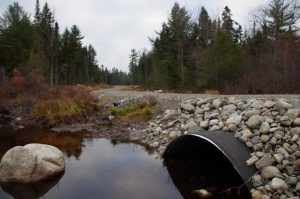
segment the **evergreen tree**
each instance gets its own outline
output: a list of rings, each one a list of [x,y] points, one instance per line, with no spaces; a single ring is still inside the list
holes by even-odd
[[[13,3],[15,4],[10,5],[0,19],[0,66],[4,67],[6,72],[11,75],[14,68],[16,68],[24,72],[25,70],[25,66],[26,62],[30,55],[33,49],[34,43],[34,37],[32,25],[30,21],[29,16],[18,3]]]

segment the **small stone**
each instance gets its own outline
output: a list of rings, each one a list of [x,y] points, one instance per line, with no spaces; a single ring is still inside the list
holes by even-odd
[[[249,138],[250,138],[254,135],[253,134],[250,130],[246,129],[246,130],[241,131],[241,134],[246,137]]]
[[[282,190],[287,190],[288,188],[288,187],[287,183],[283,180],[279,178],[276,177],[272,179],[271,184],[271,188],[276,191],[280,190],[284,191]]]
[[[279,177],[281,176],[281,172],[279,171],[277,167],[273,166],[269,166],[265,168],[264,168],[261,173],[262,180],[263,179],[271,179],[275,177]]]
[[[274,158],[277,163],[281,163],[283,161],[284,157],[282,154],[278,153],[273,155]]]
[[[236,131],[238,127],[237,128],[236,124],[229,124],[228,126],[228,130],[232,132],[235,132]]]
[[[252,199],[262,199],[263,194],[259,191],[257,190],[255,190],[252,194]]]
[[[275,106],[277,104],[274,102],[269,100],[265,102],[263,106],[269,108],[271,108]]]
[[[215,125],[213,126],[208,130],[213,131],[218,131],[219,130],[219,126]]]
[[[300,170],[300,159],[296,159],[298,160],[294,161],[294,165],[296,169]]]
[[[286,169],[286,173],[289,175],[293,175],[295,171],[294,167],[290,166],[288,166],[284,169]]]
[[[198,133],[202,131],[205,131],[199,126],[191,126],[193,127],[189,127],[187,133],[189,134],[193,134]]]
[[[177,137],[177,132],[175,131],[171,131],[169,135],[170,138],[172,139]]]
[[[244,143],[248,141],[248,138],[245,136],[243,135],[238,138],[238,139],[243,142],[244,142]]]
[[[203,121],[201,122],[200,123],[200,127],[205,128],[203,129],[207,129],[209,126],[209,122],[207,121]]]
[[[159,146],[159,142],[154,142],[150,145],[155,149],[157,149]]]
[[[291,126],[293,122],[293,119],[291,117],[284,115],[286,116],[284,116],[280,119],[280,123],[285,126]]]
[[[287,151],[282,147],[281,147],[279,148],[278,148],[277,152],[282,154],[283,155],[285,156],[283,157],[288,157],[289,155]]]
[[[296,128],[292,128],[291,127],[290,132],[292,135],[297,135],[295,134],[300,135],[300,127],[294,127]]]
[[[212,126],[216,125],[220,122],[219,121],[218,119],[214,119],[209,121],[209,125]]]
[[[257,156],[253,156],[247,160],[246,163],[248,166],[255,164],[259,159]]]
[[[222,115],[227,116],[231,115],[232,113],[236,112],[236,106],[232,104],[230,104],[225,106],[224,105]]]
[[[295,142],[299,139],[299,135],[295,134],[292,138],[291,141],[294,142]]]
[[[256,168],[259,170],[260,170],[268,166],[271,166],[273,164],[274,160],[270,154],[267,154],[265,155],[255,163]]]
[[[262,158],[265,154],[262,152],[256,152],[255,154],[258,158]]]
[[[263,195],[262,198],[263,199],[269,199],[271,198],[267,195]]]
[[[277,104],[277,109],[286,109],[287,110],[292,108],[294,106],[290,104],[281,99],[277,101],[276,106]]]
[[[253,146],[254,145],[250,142],[248,141],[247,140],[246,145],[248,148],[252,148]]]
[[[270,136],[269,135],[265,135],[265,134],[261,136],[261,140],[263,143],[267,143],[270,139]]]
[[[237,114],[230,116],[225,123],[228,127],[229,124],[233,124],[238,125],[241,123],[242,117],[241,115],[235,115]]]
[[[261,125],[263,121],[263,118],[261,116],[257,115],[254,115],[250,117],[246,123],[247,126],[254,129],[254,128],[258,128],[256,129],[260,128]]]
[[[182,104],[181,107],[182,109],[191,113],[195,111],[196,108],[194,108],[196,107],[191,104]]]
[[[297,183],[297,177],[291,176],[288,177],[286,182],[288,183],[286,184],[292,185],[296,185]]]
[[[211,198],[212,197],[212,193],[211,193],[204,189],[199,189],[201,190],[194,190],[193,193],[194,194],[198,196],[200,198]]]
[[[296,187],[296,191],[300,191],[300,180],[298,183],[297,181]]]
[[[270,143],[270,144],[274,145],[278,142],[277,141],[276,137],[272,137]]]
[[[245,112],[245,116],[248,117],[254,116],[255,115],[259,115],[260,113],[260,111],[258,110],[252,110]]]
[[[259,175],[256,174],[252,176],[252,183],[254,187],[258,187],[262,185],[263,184],[262,179],[260,175]]]
[[[262,133],[268,133],[270,129],[270,126],[268,122],[263,122],[260,127],[259,131]]]
[[[287,112],[287,114],[289,114],[293,115],[294,118],[300,117],[300,109],[289,109]]]
[[[198,126],[194,121],[191,121],[187,123],[185,127],[186,129],[190,129],[190,128]]]
[[[219,108],[222,103],[219,99],[214,99],[212,102],[212,106],[217,109]]]
[[[300,126],[300,118],[299,117],[295,119],[293,123],[294,126]]]
[[[298,158],[300,158],[300,151],[297,151],[293,154]]]

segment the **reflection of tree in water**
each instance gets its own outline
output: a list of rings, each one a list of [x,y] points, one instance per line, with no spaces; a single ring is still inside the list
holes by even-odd
[[[149,145],[139,142],[140,141],[128,140],[117,140],[111,139],[110,142],[113,146],[116,146],[120,144],[133,144],[143,147],[143,148],[147,153],[151,155],[151,153],[152,155],[154,151]],[[135,145],[134,147],[136,147]]]
[[[31,143],[38,143],[52,145],[57,147],[65,153],[69,157],[73,156],[78,159],[82,153],[82,149],[84,146],[83,142],[85,139],[84,133],[59,133],[47,130],[39,130],[29,129],[19,130],[15,131],[11,129],[1,129],[0,140],[0,159],[4,155],[6,151],[15,146],[22,146]]]

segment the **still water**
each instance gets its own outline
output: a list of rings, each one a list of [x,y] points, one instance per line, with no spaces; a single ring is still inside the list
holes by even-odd
[[[136,144],[103,139],[89,139],[85,137],[84,133],[68,134],[70,133],[60,133],[41,131],[26,130],[18,131],[11,131],[8,129],[0,129],[0,157],[10,148],[16,145],[24,145],[28,143],[42,143],[54,145],[61,149],[65,156],[66,167],[64,175],[57,179],[53,179],[47,182],[41,184],[25,185],[20,184],[4,185],[0,188],[0,199],[42,197],[48,199],[63,199],[70,198],[74,199],[91,198],[120,199],[135,199],[159,198],[163,199],[170,198],[174,199],[182,197],[173,184],[170,178],[167,170],[163,165],[162,161],[158,159],[154,159],[150,153],[143,146]]]

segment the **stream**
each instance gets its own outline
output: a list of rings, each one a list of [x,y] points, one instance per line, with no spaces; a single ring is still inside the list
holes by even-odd
[[[106,139],[92,138],[84,132],[68,133],[59,133],[47,130],[25,129],[16,131],[8,128],[0,128],[0,158],[2,158],[6,151],[15,146],[31,143],[38,143],[54,145],[62,151],[65,157],[65,173],[61,176],[37,183],[29,184],[12,183],[8,184],[1,184],[0,193],[0,199],[31,199],[35,198],[56,199],[63,199],[67,198],[78,199],[86,198],[125,199],[166,199],[170,198],[175,199],[184,198],[200,198],[192,193],[194,189],[201,189],[201,186],[210,180],[202,179],[203,174],[197,170],[190,170],[191,166],[187,165],[186,167],[190,174],[182,175],[182,166],[178,171],[178,164],[168,163],[168,169],[164,165],[163,160],[154,158],[151,150],[147,147],[138,143]],[[175,184],[170,176],[179,176],[182,182],[178,184],[178,179]],[[217,197],[220,198],[237,198],[234,196],[230,195],[225,197]],[[201,172],[208,174],[207,171]],[[194,160],[192,164],[196,164]]]

